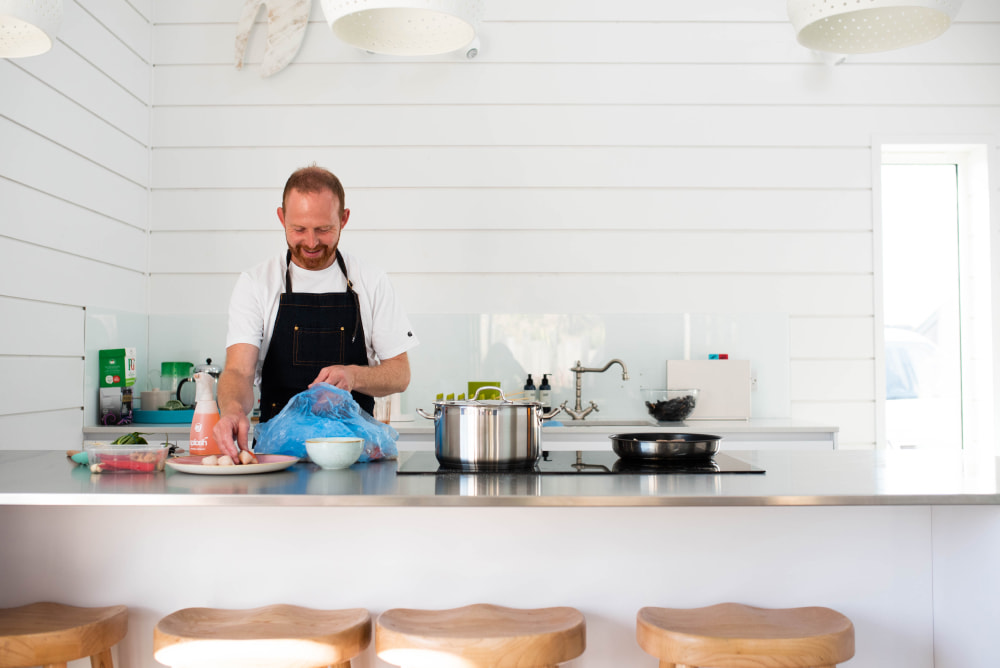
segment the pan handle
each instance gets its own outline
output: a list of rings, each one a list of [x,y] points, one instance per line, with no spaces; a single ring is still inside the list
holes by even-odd
[[[436,418],[436,411],[434,415],[426,413],[422,408],[418,407],[414,410],[423,417],[427,419],[432,419],[432,420]]]

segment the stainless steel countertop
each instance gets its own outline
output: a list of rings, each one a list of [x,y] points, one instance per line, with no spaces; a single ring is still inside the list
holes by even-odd
[[[559,426],[543,425],[543,435],[567,434],[571,435],[611,433],[625,429],[633,431],[658,431],[735,434],[837,434],[840,430],[836,426],[807,423],[788,419],[764,418],[745,420],[709,420],[674,423],[658,423],[651,419],[616,419],[592,418],[575,422],[568,418],[558,422]],[[177,424],[136,424],[116,426],[85,426],[83,430],[86,437],[96,440],[133,431],[142,431],[156,435],[163,434],[186,436],[191,428],[189,423]],[[390,424],[401,434],[434,436],[434,421],[419,417],[415,419],[395,421]],[[563,416],[556,416],[556,422]]]
[[[763,474],[694,475],[663,474],[597,475],[464,474],[430,475],[396,475],[397,461],[357,464],[347,470],[327,471],[303,461],[283,471],[252,475],[225,476],[193,475],[171,471],[150,474],[122,473],[91,474],[87,467],[74,465],[62,451],[0,451],[0,505],[261,506],[683,506],[934,505],[980,505],[1000,503],[997,457],[953,452],[893,451],[745,451],[731,454],[767,471]],[[402,452],[400,462],[413,454]]]

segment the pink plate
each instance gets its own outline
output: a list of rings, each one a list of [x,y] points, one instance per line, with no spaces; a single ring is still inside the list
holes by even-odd
[[[187,456],[171,458],[166,461],[167,466],[178,471],[186,473],[209,475],[242,475],[272,472],[286,469],[298,461],[297,457],[285,455],[264,454],[257,456],[259,464],[247,464],[227,466],[206,466],[201,464],[202,456]]]

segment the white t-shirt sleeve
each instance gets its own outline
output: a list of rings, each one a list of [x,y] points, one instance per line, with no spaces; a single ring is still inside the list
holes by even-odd
[[[259,292],[255,287],[254,282],[248,274],[244,272],[239,276],[233,290],[230,301],[226,344],[227,348],[235,344],[249,344],[261,348],[264,335],[264,311],[259,299]]]
[[[372,319],[372,328],[367,338],[370,346],[369,357],[380,361],[392,358],[406,352],[418,344],[418,339],[414,334],[408,318],[395,294],[387,275],[380,272],[371,285],[370,291]]]

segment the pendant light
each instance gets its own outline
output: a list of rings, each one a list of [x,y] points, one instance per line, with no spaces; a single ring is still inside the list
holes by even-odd
[[[962,0],[788,0],[787,9],[799,43],[812,50],[844,54],[856,54],[886,51],[910,46],[931,40],[943,34],[951,24],[962,4]]]
[[[45,53],[51,48],[63,16],[62,0],[0,0],[0,57],[7,58],[26,57]]]
[[[483,0],[322,0],[322,6],[327,22],[336,36],[350,45],[374,53],[409,56],[442,54],[458,50],[472,42],[482,17]]]

